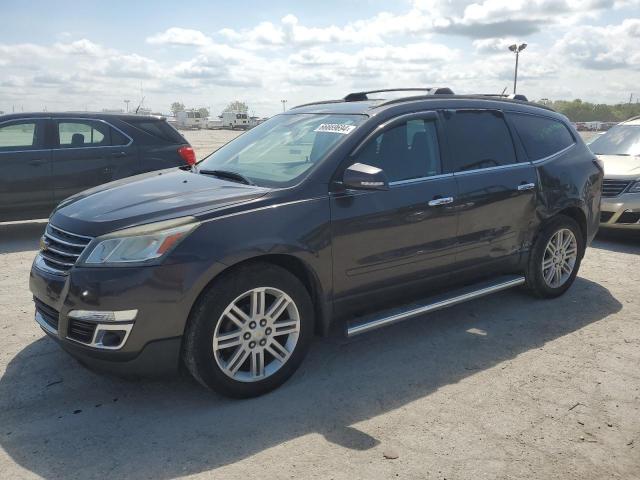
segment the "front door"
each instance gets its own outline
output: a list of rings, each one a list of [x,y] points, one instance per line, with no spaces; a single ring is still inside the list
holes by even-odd
[[[427,280],[434,282],[447,276],[447,267],[455,253],[457,221],[454,199],[457,195],[454,175],[443,175],[440,159],[440,148],[442,136],[435,113],[429,112],[399,123],[393,123],[381,133],[359,149],[359,153],[350,158],[349,164],[362,163],[382,168],[390,179],[389,191],[337,191],[331,194],[331,217],[333,245],[334,299],[337,310],[365,310],[379,303],[388,303],[392,296],[410,292],[412,287],[423,288]]]
[[[45,143],[46,118],[16,120],[0,123],[0,221],[39,218],[47,218],[54,206],[53,191],[51,184],[51,150]]]

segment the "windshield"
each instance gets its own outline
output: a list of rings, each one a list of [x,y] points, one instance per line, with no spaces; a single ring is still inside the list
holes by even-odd
[[[311,114],[285,114],[276,116],[240,136],[207,157],[197,165],[199,170],[212,170],[233,172],[242,175],[257,185],[269,187],[281,187],[290,186],[298,182],[300,178],[314,166],[321,161],[326,153],[344,139],[368,117],[361,115]]]
[[[597,137],[594,141],[589,144],[590,149],[596,154],[603,155],[640,155],[640,125],[619,125],[614,127],[604,134]]]

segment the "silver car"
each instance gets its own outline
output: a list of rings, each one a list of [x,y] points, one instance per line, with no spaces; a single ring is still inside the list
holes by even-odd
[[[622,122],[594,140],[589,144],[590,148],[604,164],[605,173],[601,205],[601,228],[634,229],[640,230],[640,117],[635,117],[627,121]]]

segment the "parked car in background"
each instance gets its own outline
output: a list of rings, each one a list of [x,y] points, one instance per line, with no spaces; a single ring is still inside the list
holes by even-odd
[[[119,114],[91,113],[58,113],[47,112],[0,115],[0,221],[22,220],[47,217],[58,203],[70,196],[95,186],[141,173],[195,163],[195,153],[183,136],[167,123],[163,117]]]
[[[640,117],[636,117],[615,126],[602,135],[597,136],[588,146],[604,164],[605,175],[603,185],[601,209],[601,227],[607,228],[640,230]]]
[[[585,250],[597,232],[603,169],[564,116],[530,102],[482,95],[458,96],[447,89],[422,89],[421,95],[386,101],[369,97],[382,92],[354,92],[341,101],[321,102],[292,108],[241,135],[193,167],[139,176],[101,187],[59,206],[50,218],[31,271],[30,286],[35,302],[35,318],[44,331],[84,363],[129,374],[178,368],[181,361],[201,384],[236,398],[259,395],[277,387],[293,374],[306,354],[314,333],[327,334],[333,325],[344,324],[346,335],[352,336],[508,288],[523,286],[541,299],[561,296],[574,282]]]

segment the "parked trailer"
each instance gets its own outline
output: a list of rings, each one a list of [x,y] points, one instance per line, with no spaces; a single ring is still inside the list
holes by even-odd
[[[201,112],[194,110],[188,110],[184,111],[180,111],[176,113],[176,125],[178,128],[189,129],[200,129],[206,127],[207,119],[202,117]]]

